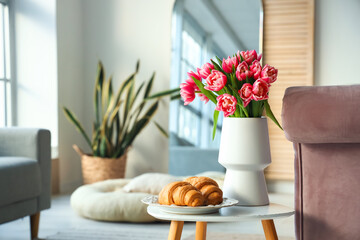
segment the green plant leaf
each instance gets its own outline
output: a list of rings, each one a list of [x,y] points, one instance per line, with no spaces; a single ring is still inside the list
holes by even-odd
[[[108,156],[111,156],[112,152],[115,147],[115,143],[113,142],[114,128],[114,124],[111,125],[110,124],[107,130],[107,133],[106,134],[108,142],[107,141],[108,147]]]
[[[130,75],[120,86],[115,95],[113,88],[113,80],[112,76],[105,80],[105,71],[102,62],[98,61],[97,70],[95,81],[94,94],[94,100],[95,119],[93,123],[91,140],[74,114],[64,107],[64,112],[69,121],[74,124],[76,128],[83,136],[91,148],[94,156],[109,157],[117,157],[124,154],[137,136],[149,123],[155,114],[159,104],[159,98],[169,95],[172,99],[180,97],[179,92],[179,88],[159,92],[155,94],[150,94],[155,76],[155,71],[148,82],[144,82],[137,88],[135,88],[135,79],[140,67],[140,61],[138,61],[135,68],[135,72]],[[167,135],[166,130],[161,127],[158,123],[153,121],[162,134]],[[145,107],[150,100],[156,100],[149,108]],[[139,105],[134,109],[135,102],[137,105],[139,101]],[[124,104],[124,111],[119,110],[123,108],[122,104]],[[143,97],[139,99],[142,94],[143,91]]]
[[[201,92],[202,93],[210,100],[216,105],[217,104],[216,95],[210,91],[209,91],[204,88],[204,84],[200,81],[197,80],[193,77],[192,76],[194,83],[195,81],[195,83],[199,88]]]
[[[217,56],[215,56],[216,60],[217,60],[219,65],[222,66],[222,60]]]
[[[108,90],[107,92],[108,87],[108,83],[109,82],[105,81],[104,80],[102,90],[100,94],[101,98],[101,104],[102,116],[104,115],[107,107],[106,105],[108,97]]]
[[[136,68],[135,72],[138,73],[140,66],[140,60],[138,60],[136,64],[136,67],[135,70]]]
[[[145,113],[143,117],[134,124],[133,129],[129,135],[129,141],[128,145],[129,147],[132,143],[132,142],[134,139],[147,124],[151,119],[154,115],[158,107],[158,101],[157,101],[151,105]],[[141,121],[145,119],[146,121]]]
[[[176,92],[180,92],[180,88],[177,88],[169,90],[159,92],[152,95],[146,98],[145,100],[149,100],[151,99],[163,97],[169,95],[170,95]]]
[[[277,120],[272,111],[268,102],[268,100],[265,100],[264,103],[266,114],[282,131],[283,129],[280,124]]]
[[[145,99],[149,97],[152,87],[155,76],[155,72],[154,72],[149,81],[145,91],[144,98]]]
[[[108,121],[110,117],[110,120],[113,114],[117,114],[118,110],[118,109],[123,101],[121,100],[120,100],[115,107],[114,109],[113,107],[113,103],[114,105],[115,101],[111,101],[111,103],[108,107],[106,112],[103,116],[103,119],[101,124],[100,129],[101,136],[108,135],[107,131]],[[116,111],[115,113],[113,112]],[[111,124],[110,125],[111,127]]]
[[[131,101],[129,111],[131,111],[131,109],[134,103],[138,97],[141,91],[145,84],[145,82],[143,82],[137,90],[135,94],[135,95]]]
[[[111,75],[108,81],[109,82],[108,87],[108,102],[107,104],[109,105],[113,97],[113,87],[112,82],[113,76]]]
[[[239,102],[237,103],[239,104],[237,104],[243,112],[247,118],[248,116],[249,118],[249,114],[246,108]]]
[[[98,84],[96,86],[100,92],[101,92],[104,85],[103,85],[104,83],[105,73],[103,65],[101,61],[99,61],[98,68],[98,72],[97,70],[98,74],[97,76]]]
[[[120,129],[120,125],[119,112],[120,107],[123,102],[122,100],[118,102],[118,103],[115,107],[112,112],[109,112],[108,116],[109,120],[109,124],[112,131],[115,129],[114,125],[116,125],[116,136],[114,142],[117,143],[118,141],[119,136],[121,133],[122,129]],[[113,138],[109,136],[110,141]]]
[[[213,122],[214,120],[213,127],[212,140],[214,140],[216,132],[217,127],[217,123],[219,114],[219,111],[215,110],[214,109]]]
[[[134,73],[127,78],[121,85],[118,90],[115,102],[118,103],[116,102],[120,101],[122,94],[130,83],[133,81],[134,81],[134,79],[137,73],[136,72]]]
[[[157,101],[152,105],[150,106],[144,115],[141,119],[135,122],[131,130],[128,134],[126,134],[122,140],[121,146],[119,148],[114,154],[113,156],[119,157],[120,156],[124,153],[127,148],[131,145],[134,140],[138,135],[145,127],[149,122],[156,112],[156,111],[158,107],[158,101]]]
[[[118,149],[119,148],[120,136],[120,123],[119,114],[116,114],[114,121],[115,123],[115,133],[116,133],[114,141],[115,145],[115,149]]]
[[[100,133],[100,128],[96,128],[95,130],[95,127],[93,131],[92,142],[92,147],[94,147],[94,143],[97,142],[98,137],[99,139]]]
[[[173,100],[175,100],[182,98],[181,97],[180,92],[179,94],[175,94],[170,97],[171,102]]]
[[[169,136],[166,130],[162,127],[161,126],[160,124],[155,121],[153,121],[153,122],[158,129],[165,137],[169,138]]]
[[[109,121],[110,125],[113,125],[115,120],[116,116],[118,116],[119,110],[121,105],[123,101],[119,101],[112,112],[110,113],[108,114],[110,114]]]
[[[252,113],[253,117],[261,117],[262,113],[262,111],[260,111],[260,109],[262,105],[261,101],[258,101],[252,100],[251,105]]]
[[[113,97],[112,82],[112,77],[111,75],[108,81],[104,81],[104,86],[102,90],[102,106],[103,112],[107,111],[111,104],[110,104]]]
[[[76,128],[83,136],[90,147],[91,149],[92,145],[90,139],[86,133],[83,127],[80,123],[76,117],[70,110],[65,107],[63,107],[63,110],[65,115],[70,122],[74,124]]]
[[[134,112],[134,113],[137,112],[135,119],[135,121],[137,120],[143,109],[146,103],[145,99],[148,97],[151,91],[153,83],[155,76],[155,72],[154,72],[149,81],[146,87],[144,95],[144,100],[142,101]]]
[[[228,77],[228,74],[222,69],[223,68],[219,66],[215,61],[211,60],[212,64],[214,65],[214,69],[220,71],[221,72]]]
[[[129,111],[132,99],[134,86],[134,82],[132,82],[129,87],[127,93],[124,104],[123,122],[123,126],[124,126],[127,120],[127,118]]]
[[[96,127],[99,126],[100,122],[100,115],[99,102],[101,98],[102,97],[98,95],[101,94],[101,91],[104,79],[104,70],[103,65],[101,61],[99,61],[98,64],[97,69],[97,73],[95,82],[94,93],[94,108],[96,121],[95,124]]]
[[[143,100],[132,113],[131,116],[132,119],[136,114],[135,120],[138,119],[138,118],[144,107],[146,103],[146,102],[147,101]]]
[[[106,154],[107,152],[106,140],[105,136],[102,136],[101,138],[99,150],[100,150],[100,157],[105,157],[108,155]]]
[[[235,89],[237,89],[234,91],[238,94],[239,87],[238,82],[239,82],[236,78],[234,74],[231,74],[230,77],[231,86]]]

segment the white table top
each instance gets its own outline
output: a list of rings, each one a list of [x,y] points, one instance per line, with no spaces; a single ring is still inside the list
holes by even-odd
[[[216,222],[234,222],[239,221],[260,220],[273,219],[286,217],[290,216],[294,214],[294,209],[278,204],[270,203],[270,205],[264,206],[248,207],[240,206],[226,207],[219,210],[219,212],[215,213],[199,215],[185,215],[169,213],[162,211],[156,206],[148,206],[147,211],[149,214],[158,219],[165,220],[188,221]]]

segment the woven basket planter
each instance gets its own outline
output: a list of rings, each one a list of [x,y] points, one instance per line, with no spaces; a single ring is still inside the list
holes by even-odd
[[[73,147],[78,154],[80,155],[81,159],[83,179],[83,184],[89,184],[110,179],[125,178],[125,172],[127,156],[127,152],[119,158],[106,158],[96,157],[86,154],[77,146],[73,144]]]

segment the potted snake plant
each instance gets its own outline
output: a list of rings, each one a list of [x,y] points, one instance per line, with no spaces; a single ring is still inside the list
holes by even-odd
[[[161,92],[154,94],[150,94],[155,76],[154,72],[149,81],[141,83],[137,88],[135,84],[135,80],[139,70],[139,61],[137,62],[135,72],[128,77],[121,85],[114,95],[111,76],[106,80],[103,64],[99,61],[97,68],[97,72],[94,93],[94,112],[95,114],[92,126],[92,136],[88,135],[74,113],[64,106],[63,109],[64,113],[67,118],[83,136],[92,151],[90,154],[86,154],[76,145],[72,145],[76,152],[81,156],[83,179],[84,184],[87,184],[108,179],[123,178],[125,174],[125,169],[127,157],[127,152],[136,138],[147,125],[152,121],[162,134],[167,136],[167,132],[156,122],[152,120],[158,108],[160,98],[166,96],[171,95],[171,99],[179,98],[179,89],[174,89]]]

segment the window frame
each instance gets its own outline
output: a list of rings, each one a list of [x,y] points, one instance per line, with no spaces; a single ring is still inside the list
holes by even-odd
[[[212,57],[209,53],[213,53],[217,56],[224,56],[222,51],[213,41],[211,35],[207,34],[201,26],[197,22],[184,8],[182,1],[177,1],[175,4],[173,18],[172,41],[173,46],[172,49],[172,56],[171,83],[171,87],[178,87],[181,82],[184,82],[185,79],[181,79],[182,62],[187,60],[183,58],[182,48],[183,44],[182,32],[185,28],[185,21],[196,33],[200,33],[202,39],[200,43],[201,51],[201,65],[207,61]],[[182,99],[175,101],[170,102],[170,117],[169,130],[177,134],[180,132],[179,129],[180,108],[182,107],[199,117],[198,126],[198,133],[196,146],[203,148],[213,148],[211,146],[212,136],[211,138],[212,131],[208,131],[213,124],[213,110],[214,106],[208,107],[213,103],[209,103],[199,109],[196,107],[190,105],[184,106],[184,102]],[[220,120],[217,126],[217,130],[221,131],[221,122]],[[191,30],[187,33],[191,36]]]
[[[3,84],[4,88],[3,94],[4,108],[4,117],[3,115],[4,124],[2,127],[12,126],[14,121],[14,103],[13,82],[13,78],[14,80],[12,68],[13,64],[12,59],[13,61],[12,51],[13,53],[12,47],[13,45],[11,41],[12,37],[11,38],[12,32],[12,24],[10,8],[10,2],[6,0],[0,0],[1,9],[2,15],[2,32],[0,33],[3,37],[3,42],[1,48],[3,48],[3,56],[1,56],[3,59],[3,65],[4,73],[3,71],[4,76],[0,80]]]

